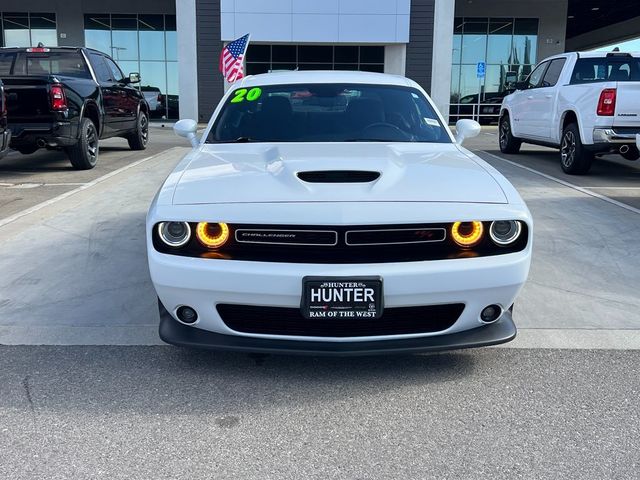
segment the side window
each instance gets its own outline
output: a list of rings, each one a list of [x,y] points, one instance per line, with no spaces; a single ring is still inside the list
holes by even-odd
[[[111,73],[104,61],[101,55],[91,53],[90,56],[91,63],[98,81],[103,82],[109,82],[113,81]]]
[[[541,87],[552,87],[556,85],[566,62],[566,58],[561,58],[552,60],[546,72],[542,81]]]
[[[124,78],[124,76],[122,72],[112,59],[108,57],[104,57],[104,59],[112,74],[112,78],[119,82],[121,82]]]
[[[550,62],[544,62],[537,67],[530,75],[527,80],[527,88],[535,88],[540,86],[541,81],[544,74]]]

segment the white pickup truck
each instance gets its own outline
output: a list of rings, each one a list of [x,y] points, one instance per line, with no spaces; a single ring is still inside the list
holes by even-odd
[[[618,153],[628,160],[637,160],[640,156],[636,137],[640,132],[640,53],[604,52],[574,53],[556,55],[546,59],[537,65],[525,81],[516,83],[516,91],[504,98],[499,125],[499,145],[503,153],[518,153],[522,142],[560,148],[562,170],[570,174],[584,174],[588,172],[595,156],[610,153]]]

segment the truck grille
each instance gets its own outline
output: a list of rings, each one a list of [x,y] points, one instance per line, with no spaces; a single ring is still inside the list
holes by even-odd
[[[451,327],[457,320],[464,309],[464,303],[408,307],[389,308],[385,309],[381,318],[377,319],[366,318],[334,319],[305,319],[298,308],[271,307],[228,304],[218,304],[216,308],[224,323],[232,330],[244,333],[299,336],[334,337],[354,337],[429,333],[442,331]]]

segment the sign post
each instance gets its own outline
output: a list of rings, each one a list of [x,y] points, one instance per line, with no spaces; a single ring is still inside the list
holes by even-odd
[[[480,122],[481,100],[482,86],[482,82],[486,75],[486,62],[478,62],[476,72],[479,83],[478,93],[477,110],[477,121]]]

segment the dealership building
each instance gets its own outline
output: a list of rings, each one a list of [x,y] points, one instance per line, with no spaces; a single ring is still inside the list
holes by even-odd
[[[640,2],[636,0],[479,0],[133,0],[1,0],[0,5],[0,42],[2,46],[67,45],[92,47],[110,54],[126,73],[141,72],[143,89],[157,92],[165,98],[163,116],[207,120],[224,91],[225,85],[218,68],[219,55],[225,43],[250,33],[251,41],[246,57],[246,74],[255,74],[278,70],[361,70],[406,75],[420,84],[432,97],[443,113],[468,114],[467,104],[481,104],[496,98],[507,89],[507,73],[514,72],[521,77],[526,76],[537,62],[548,56],[570,50],[584,50],[640,36]]]

